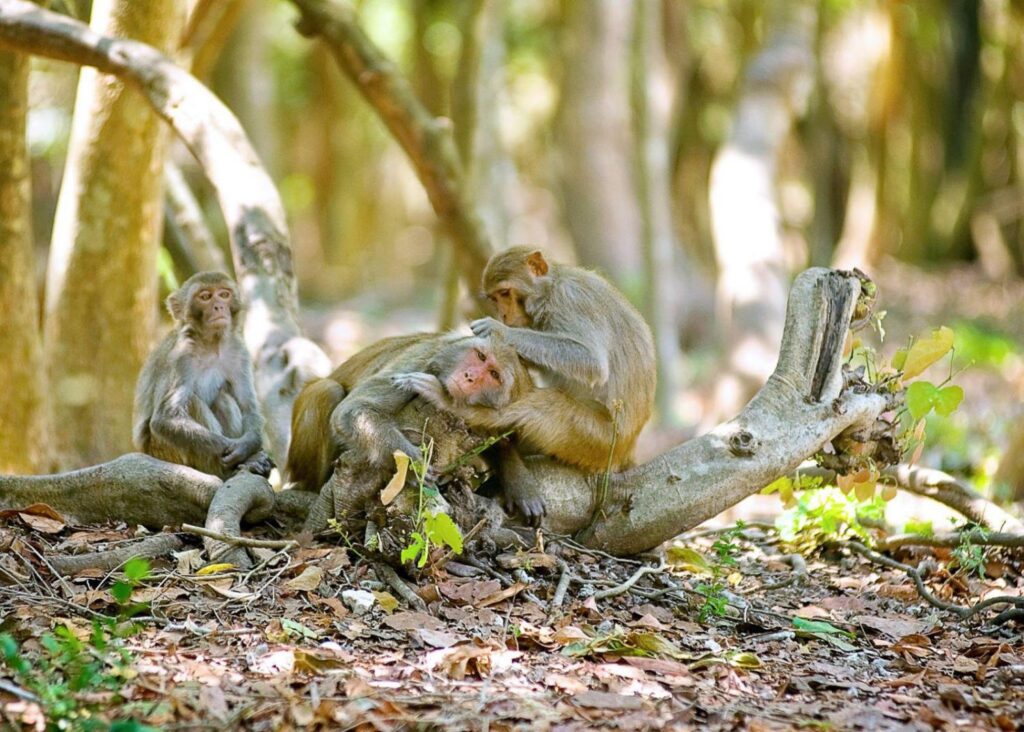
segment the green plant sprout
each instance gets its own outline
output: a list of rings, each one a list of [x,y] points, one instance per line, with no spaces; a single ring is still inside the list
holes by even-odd
[[[427,479],[434,452],[434,441],[431,439],[420,446],[423,459],[419,461],[412,461],[410,465],[417,481],[418,493],[418,500],[415,529],[410,536],[410,543],[402,550],[400,558],[403,563],[412,562],[419,568],[424,568],[432,546],[448,546],[455,554],[461,554],[463,550],[463,537],[457,525],[446,513],[430,511],[425,508],[425,500],[439,495],[436,487],[428,483]]]

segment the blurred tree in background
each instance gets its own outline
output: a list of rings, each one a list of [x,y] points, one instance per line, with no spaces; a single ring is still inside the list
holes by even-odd
[[[1012,295],[1024,270],[1024,5],[1014,0],[758,2],[754,0],[355,0],[358,24],[408,81],[419,101],[451,129],[467,190],[492,248],[528,243],[605,272],[647,314],[658,338],[661,374],[660,418],[692,425],[734,410],[772,367],[790,275],[809,265],[857,266],[884,281],[886,271],[910,291],[904,263],[926,269],[960,263]],[[182,0],[188,13],[177,43],[166,44],[237,113],[281,189],[290,217],[300,294],[307,304],[307,327],[339,359],[382,334],[457,324],[478,305],[459,281],[451,243],[403,150],[324,46],[295,32],[295,6],[283,0]],[[29,87],[28,133],[37,260],[42,269],[50,242],[68,235],[50,233],[73,117],[75,69],[35,59]],[[173,146],[167,158],[166,281],[223,260],[225,234],[214,200],[186,153]],[[1023,306],[1010,295],[1000,327],[1020,343]],[[721,386],[706,400],[673,385],[713,381]],[[91,3],[66,1],[53,6],[87,20]],[[125,161],[135,192],[146,163]],[[52,276],[47,301],[70,297]],[[18,235],[0,232],[3,263]],[[0,182],[1,204],[14,200],[16,187]]]

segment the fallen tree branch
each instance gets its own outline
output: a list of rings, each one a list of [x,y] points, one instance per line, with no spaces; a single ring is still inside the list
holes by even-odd
[[[184,532],[238,546],[285,550],[298,547],[299,543],[294,540],[270,540],[258,539],[241,536],[236,536],[209,530],[205,528],[188,524],[183,524],[180,529]]]
[[[605,599],[619,595],[629,591],[638,580],[647,574],[662,572],[666,566],[663,562],[656,566],[643,566],[636,570],[627,580],[620,584],[610,588],[596,592],[593,597],[597,600]]]
[[[343,71],[382,120],[408,157],[427,194],[433,208],[454,243],[462,274],[471,292],[477,292],[483,270],[492,248],[484,226],[474,209],[471,196],[465,185],[464,174],[448,121],[434,117],[416,96],[408,81],[359,26],[354,9],[348,3],[335,0],[291,0],[302,14],[296,25],[299,32],[308,37],[318,36],[326,43]]]
[[[1015,548],[1024,547],[1024,533],[991,532],[983,534],[970,530],[964,531],[946,532],[930,535],[925,535],[909,533],[889,536],[876,542],[876,548],[881,551],[889,551],[906,546],[949,547],[956,547],[965,542],[980,546],[993,546]]]
[[[131,544],[109,550],[84,554],[55,556],[48,559],[50,566],[61,575],[70,576],[87,569],[97,569],[107,572],[113,571],[133,558],[149,559],[164,556],[181,549],[184,545],[182,539],[174,534],[161,534],[144,538]]]
[[[383,562],[374,562],[373,567],[379,578],[383,580],[411,607],[415,610],[422,612],[427,612],[427,606],[424,600],[412,590],[390,565]]]
[[[1024,598],[1012,596],[1000,596],[988,598],[969,607],[942,601],[928,590],[918,569],[879,554],[857,541],[848,541],[841,544],[872,562],[893,569],[903,571],[912,579],[919,594],[925,601],[937,608],[954,614],[962,621],[968,620],[988,608],[1001,605],[1011,605],[1018,609],[1024,608]],[[1009,611],[1000,614],[994,621],[998,624],[1007,620],[1016,618],[1016,613]]]

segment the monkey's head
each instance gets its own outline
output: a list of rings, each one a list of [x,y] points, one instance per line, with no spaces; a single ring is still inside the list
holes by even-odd
[[[501,339],[493,337],[489,339],[474,337],[460,338],[439,351],[428,366],[427,370],[437,376],[453,400],[463,405],[488,407],[496,409],[502,409],[518,396],[524,380],[529,378],[515,351]]]
[[[201,272],[192,276],[176,291],[167,298],[166,303],[169,311],[179,325],[189,327],[203,336],[216,337],[232,330],[237,323],[237,319],[242,306],[235,284],[227,275],[219,272]]]
[[[548,276],[549,265],[541,251],[527,247],[513,247],[493,256],[486,265],[483,277],[483,288],[486,295],[495,305],[499,319],[506,325],[514,327],[529,327],[533,324],[529,309],[529,301],[537,292],[542,280]]]

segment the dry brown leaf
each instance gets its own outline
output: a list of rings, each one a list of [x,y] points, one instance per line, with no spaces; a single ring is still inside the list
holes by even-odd
[[[404,487],[406,483],[408,469],[411,461],[409,456],[402,451],[396,450],[393,454],[396,466],[396,471],[388,483],[381,492],[380,497],[381,503],[386,506],[393,502]]]
[[[305,591],[310,592],[318,588],[323,579],[323,571],[319,566],[309,565],[297,576],[289,580],[284,583],[284,588],[294,591]]]

